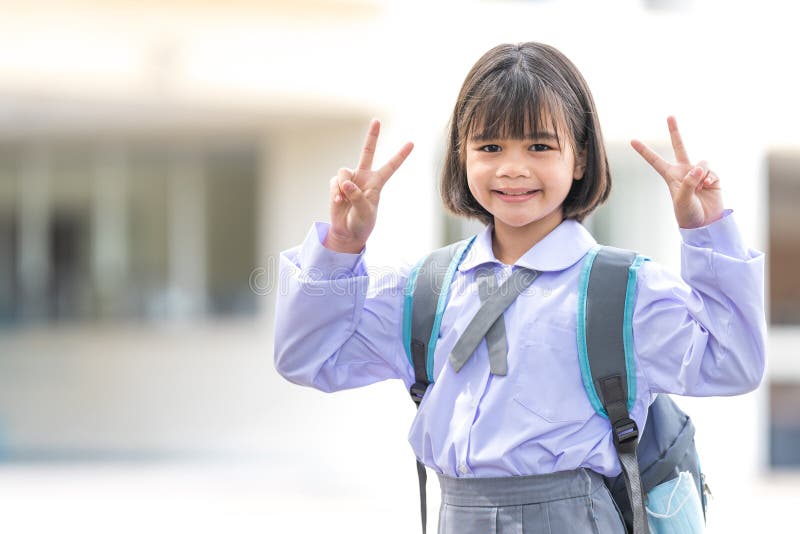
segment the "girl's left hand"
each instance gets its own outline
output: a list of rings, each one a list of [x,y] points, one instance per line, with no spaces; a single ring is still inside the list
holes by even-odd
[[[675,118],[670,116],[667,121],[676,160],[675,164],[670,164],[639,140],[630,141],[632,146],[663,178],[667,185],[672,198],[676,219],[681,228],[696,228],[710,224],[720,219],[723,213],[723,205],[720,182],[716,174],[708,170],[707,164],[704,160],[695,165],[691,163],[682,141]]]

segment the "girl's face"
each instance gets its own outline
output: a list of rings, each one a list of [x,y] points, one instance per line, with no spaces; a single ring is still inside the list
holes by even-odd
[[[541,230],[543,235],[557,226],[563,219],[562,206],[574,180],[582,179],[585,164],[582,157],[577,157],[565,134],[556,139],[556,132],[543,128],[536,136],[523,139],[503,138],[484,139],[479,137],[467,138],[465,160],[468,185],[473,196],[483,208],[493,215],[496,230],[514,229]],[[541,121],[544,126],[552,121]]]

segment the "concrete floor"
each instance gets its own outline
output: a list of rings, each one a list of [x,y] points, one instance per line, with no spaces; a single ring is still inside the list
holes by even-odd
[[[299,470],[282,461],[249,460],[245,461],[65,464],[0,464],[0,523],[3,532],[12,534],[77,533],[226,533],[237,534],[286,532],[309,533],[419,533],[415,476],[410,464],[405,476],[390,475],[397,484],[393,485],[362,473],[348,479],[319,479],[308,470]],[[709,512],[708,533],[798,532],[794,519],[800,476],[788,475],[764,480],[742,487],[717,487]],[[433,481],[428,490],[435,494],[430,503],[431,530],[435,528],[436,488]]]

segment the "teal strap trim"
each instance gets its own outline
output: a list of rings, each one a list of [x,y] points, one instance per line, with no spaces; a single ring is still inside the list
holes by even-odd
[[[413,312],[413,295],[419,270],[424,262],[425,258],[423,258],[413,267],[409,275],[405,289],[404,294],[403,329],[403,342],[406,354],[413,369],[414,364],[410,346],[411,340],[412,310]]]
[[[577,337],[579,360],[583,384],[591,404],[595,411],[600,415],[607,418],[608,416],[598,395],[592,380],[588,358],[588,354],[586,340],[586,306],[589,277],[592,266],[595,258],[601,248],[601,245],[596,245],[587,253],[583,264],[579,282],[577,328]]]
[[[439,297],[431,335],[427,346],[426,367],[429,382],[433,383],[434,365],[434,356],[439,334],[442,319],[449,297],[450,290],[455,273],[458,267],[476,239],[477,235],[470,237],[454,255],[446,271]],[[410,355],[410,345],[408,352]]]
[[[623,334],[623,338],[626,366],[628,397],[627,403],[629,412],[633,409],[636,398],[637,389],[636,368],[635,351],[633,341],[633,314],[635,305],[637,278],[638,270],[645,261],[651,261],[646,256],[637,255],[634,261],[629,268],[624,311]]]

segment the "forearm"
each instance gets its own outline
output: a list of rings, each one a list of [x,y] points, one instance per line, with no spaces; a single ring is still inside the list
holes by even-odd
[[[402,291],[390,286],[383,294],[368,295],[370,280],[360,255],[334,253],[321,247],[328,227],[319,224],[309,235],[302,246],[281,255],[280,274],[283,286],[277,297],[275,331],[275,365],[279,373],[292,382],[328,391],[357,387],[389,378],[409,379],[406,360],[402,359],[399,321],[402,303]]]
[[[634,324],[638,332],[637,353],[641,350],[654,391],[662,391],[696,396],[741,394],[756,388],[763,377],[765,363],[764,258],[762,253],[747,249],[742,243],[734,222],[729,215],[707,227],[682,232],[682,277],[685,284],[671,288],[666,274],[652,269],[646,275],[647,281],[641,293]]]

